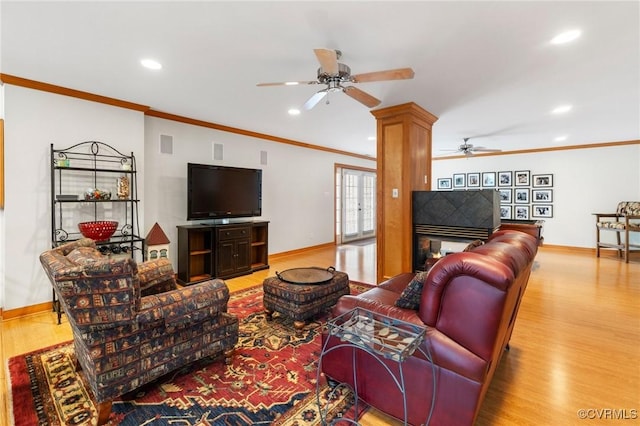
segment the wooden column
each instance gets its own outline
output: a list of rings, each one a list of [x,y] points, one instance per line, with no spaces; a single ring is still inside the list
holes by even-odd
[[[413,102],[371,111],[377,121],[377,280],[380,282],[399,273],[412,271],[412,219],[411,210],[412,190],[431,190],[431,128],[438,118]]]

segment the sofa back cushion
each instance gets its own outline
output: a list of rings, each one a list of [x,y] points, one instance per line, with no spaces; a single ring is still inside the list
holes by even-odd
[[[506,229],[498,231],[492,234],[486,243],[497,242],[505,242],[526,252],[531,259],[533,259],[537,253],[538,247],[538,242],[537,238],[524,232]]]
[[[423,289],[419,311],[420,318],[426,325],[434,327],[458,343],[485,359],[490,359],[497,339],[509,290],[515,279],[513,269],[497,260],[481,254],[476,254],[475,250],[471,252],[451,254],[436,263],[429,273]]]
[[[500,261],[500,262],[508,265],[513,271],[516,276],[520,274],[528,265],[530,260],[526,250],[514,250],[512,244],[501,241],[495,241],[489,244],[486,244],[473,250],[474,253],[484,255]]]
[[[97,261],[104,260],[105,256],[100,253],[99,251],[94,248],[90,247],[79,247],[69,252],[66,256],[67,260],[76,265],[84,265],[96,262]]]

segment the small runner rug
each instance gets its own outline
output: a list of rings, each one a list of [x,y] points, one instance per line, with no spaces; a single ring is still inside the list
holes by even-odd
[[[262,285],[232,294],[228,310],[240,319],[239,341],[230,365],[225,365],[221,359],[202,360],[174,372],[114,401],[108,425],[250,425],[313,426],[321,424],[317,401],[317,393],[328,421],[338,417],[354,419],[353,396],[344,388],[339,386],[337,392],[331,393],[323,378],[317,392],[317,364],[321,349],[321,326],[326,317],[320,317],[307,324],[300,334],[294,332],[293,322],[280,316],[267,320],[262,304]],[[97,416],[90,389],[80,373],[75,372],[72,341],[11,358],[8,363],[12,419],[16,426],[38,425],[43,426],[82,425],[95,425]],[[371,288],[363,284],[351,283],[351,293],[356,294]],[[365,403],[359,403],[358,418],[366,409]]]

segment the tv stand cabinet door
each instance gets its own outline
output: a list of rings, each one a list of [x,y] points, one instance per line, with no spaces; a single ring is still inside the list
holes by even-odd
[[[236,245],[236,262],[235,266],[236,268],[236,272],[243,272],[241,273],[251,272],[251,241],[248,237],[247,239],[237,240]]]
[[[251,226],[242,226],[240,227],[225,227],[217,229],[216,272],[216,276],[220,278],[227,278],[247,273],[251,271],[251,241],[250,237],[251,233]]]

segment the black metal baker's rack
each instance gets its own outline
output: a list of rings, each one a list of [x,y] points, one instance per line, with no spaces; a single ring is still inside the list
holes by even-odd
[[[100,251],[107,255],[114,254],[130,253],[133,258],[144,260],[144,238],[140,236],[136,161],[133,151],[128,155],[103,142],[93,141],[85,141],[63,149],[57,149],[51,144],[51,230],[52,247],[83,237],[76,224],[83,221],[118,220],[118,226],[114,234],[107,240],[95,242]],[[116,196],[117,179],[122,176],[129,178],[129,195],[125,198],[121,199]],[[90,189],[96,189],[103,185],[112,195],[108,198],[87,198],[85,194]]]

